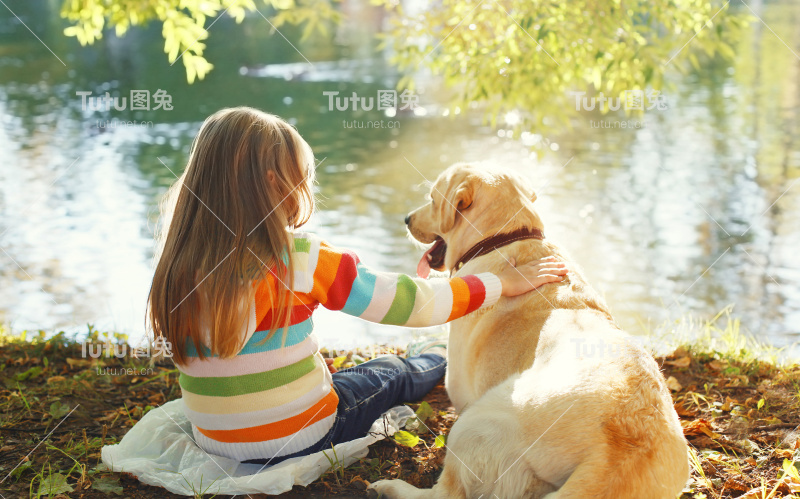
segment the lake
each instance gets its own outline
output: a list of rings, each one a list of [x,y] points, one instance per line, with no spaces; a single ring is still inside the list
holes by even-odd
[[[8,2],[10,6],[51,51],[3,7],[0,11],[0,320],[12,328],[81,331],[89,322],[99,329],[129,333],[134,343],[143,335],[145,302],[152,274],[153,235],[161,196],[185,165],[191,141],[204,118],[221,107],[249,105],[280,115],[294,124],[314,149],[318,160],[319,210],[309,227],[336,245],[353,249],[365,263],[379,269],[413,274],[422,251],[407,240],[403,216],[424,201],[429,181],[454,161],[485,162],[510,167],[532,179],[548,237],[558,241],[577,259],[625,329],[637,335],[687,315],[708,319],[730,304],[747,332],[776,346],[791,346],[800,339],[800,216],[800,185],[800,4],[793,2],[750,3],[764,22],[753,21],[735,47],[737,58],[729,63],[714,61],[684,72],[671,67],[659,103],[639,117],[567,109],[570,125],[513,132],[514,114],[499,119],[499,130],[486,125],[479,109],[450,110],[441,100],[443,91],[435,77],[419,76],[419,109],[392,116],[380,111],[330,110],[328,92],[369,97],[396,86],[399,76],[375,41],[382,17],[369,9],[359,9],[328,38],[314,37],[301,43],[298,30],[280,28],[302,56],[257,13],[238,24],[225,17],[211,27],[206,56],[216,67],[204,80],[188,86],[182,64],[168,64],[158,26],[132,31],[121,40],[110,34],[90,48],[63,36],[57,1]],[[416,332],[371,324],[337,313],[320,311],[315,323],[323,344],[334,347],[381,343],[403,344]],[[172,110],[94,110],[84,107],[81,95],[128,97],[132,90],[162,91],[171,98]],[[352,122],[384,120],[384,127],[356,128]]]

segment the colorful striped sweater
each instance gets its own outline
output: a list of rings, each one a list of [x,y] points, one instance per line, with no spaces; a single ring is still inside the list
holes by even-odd
[[[501,294],[501,281],[491,273],[449,279],[441,278],[425,280],[394,273],[376,272],[365,267],[352,252],[334,248],[314,235],[296,233],[292,255],[294,270],[293,301],[291,319],[284,342],[281,328],[266,342],[273,312],[270,299],[279,284],[273,277],[254,283],[256,290],[244,336],[244,347],[235,357],[224,359],[214,356],[200,360],[192,342],[186,347],[190,362],[178,366],[185,413],[192,424],[195,441],[207,452],[239,460],[268,459],[302,451],[325,437],[336,417],[338,397],[332,385],[332,378],[319,351],[311,316],[318,305],[378,323],[417,327],[436,325],[451,321],[480,308],[493,305]]]

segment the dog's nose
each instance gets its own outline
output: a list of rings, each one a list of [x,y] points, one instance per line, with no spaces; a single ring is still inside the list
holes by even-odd
[[[410,214],[406,216],[404,220],[405,224],[408,225],[410,221]]]

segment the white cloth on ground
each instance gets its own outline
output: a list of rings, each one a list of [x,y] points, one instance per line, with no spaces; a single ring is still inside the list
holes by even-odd
[[[329,456],[346,467],[368,454],[369,445],[395,433],[415,414],[408,406],[394,407],[373,423],[367,436],[335,446],[336,459],[332,450],[290,459],[262,469],[261,465],[241,463],[231,459],[206,453],[191,438],[191,425],[183,413],[183,402],[180,398],[152,410],[133,426],[118,444],[102,447],[102,462],[112,471],[132,473],[144,484],[164,487],[172,493],[193,496],[197,492],[208,494],[235,494],[262,493],[276,495],[290,490],[294,485],[305,486],[317,479],[330,468]]]

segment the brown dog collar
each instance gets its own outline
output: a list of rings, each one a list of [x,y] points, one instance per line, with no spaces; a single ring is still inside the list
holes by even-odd
[[[458,259],[453,267],[452,272],[458,271],[468,262],[477,257],[482,256],[496,249],[517,241],[529,239],[533,239],[544,240],[544,233],[540,229],[534,228],[524,228],[507,233],[495,235],[482,240],[472,247]]]

